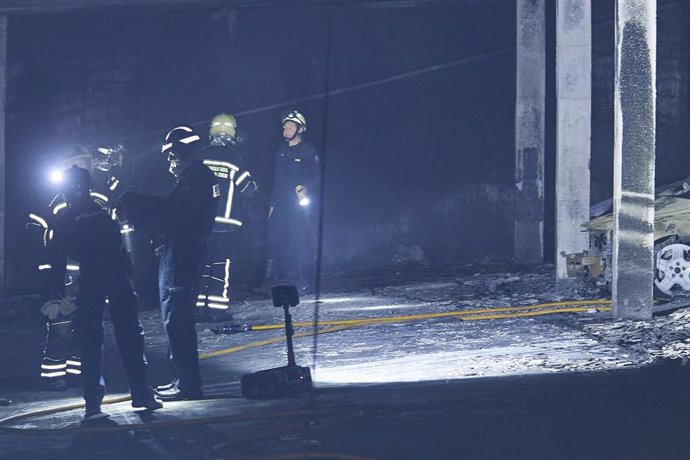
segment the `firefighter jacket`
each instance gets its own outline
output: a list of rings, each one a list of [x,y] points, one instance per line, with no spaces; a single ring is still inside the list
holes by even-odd
[[[201,162],[197,160],[185,168],[177,179],[176,185],[168,198],[153,197],[131,192],[127,192],[120,197],[120,203],[128,220],[134,225],[135,229],[142,228],[155,233],[159,237],[160,245],[159,255],[163,255],[171,278],[167,281],[173,286],[197,285],[203,265],[208,237],[216,215],[220,193],[218,182],[212,171]]]
[[[123,246],[119,226],[99,204],[92,200],[85,200],[65,209],[58,217],[53,228],[52,237],[48,242],[48,251],[51,263],[50,282],[52,297],[62,297],[65,293],[65,274],[67,257],[79,262],[82,277],[86,276],[105,279],[114,274],[129,270],[130,266],[129,258]]]
[[[243,203],[238,203],[237,196],[241,195],[244,199],[252,197],[258,188],[247,167],[242,154],[235,146],[229,144],[225,145],[210,145],[200,150],[198,155],[206,166],[212,171],[218,180],[220,193],[218,211],[215,219],[214,232],[226,232],[242,226],[245,215]]]
[[[275,162],[275,171],[274,186],[270,206],[275,207],[299,207],[299,197],[296,191],[297,186],[303,186],[306,190],[306,195],[314,208],[319,197],[321,184],[320,175],[320,160],[315,148],[309,143],[303,141],[294,146],[290,146],[286,143],[277,151]]]

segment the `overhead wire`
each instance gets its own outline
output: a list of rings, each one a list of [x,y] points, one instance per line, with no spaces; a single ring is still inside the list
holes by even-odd
[[[324,91],[304,96],[238,111],[232,114],[235,118],[289,107],[304,103],[318,100],[362,90],[444,70],[482,60],[492,58],[510,51],[515,51],[515,45],[508,46],[475,54],[468,56],[422,67],[412,70],[401,72],[393,75],[331,90],[326,87]],[[158,135],[165,130],[151,130],[145,132],[119,138],[123,142],[139,139],[154,135]],[[205,126],[211,119],[204,119],[188,123],[192,126]],[[328,80],[328,74],[323,79]]]

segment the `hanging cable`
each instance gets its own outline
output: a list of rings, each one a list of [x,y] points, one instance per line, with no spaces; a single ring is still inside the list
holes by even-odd
[[[318,335],[320,307],[321,274],[322,264],[324,213],[324,204],[326,177],[326,163],[328,144],[328,126],[329,96],[324,96],[323,101],[322,132],[321,141],[320,182],[318,216],[317,247],[315,272],[316,274],[315,285],[315,294],[313,323],[312,372],[316,369],[318,342]],[[328,95],[330,86],[330,60],[332,44],[332,10],[329,6],[327,10],[326,31],[327,36],[325,53],[324,94]]]

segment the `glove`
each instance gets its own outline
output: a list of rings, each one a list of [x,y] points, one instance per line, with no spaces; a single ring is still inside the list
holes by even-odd
[[[52,299],[45,302],[42,306],[40,310],[41,312],[47,319],[52,320],[56,319],[60,311],[60,299]]]
[[[76,310],[76,305],[72,299],[68,297],[63,297],[63,298],[47,300],[41,307],[41,312],[48,320],[54,320],[61,316],[68,316]]]

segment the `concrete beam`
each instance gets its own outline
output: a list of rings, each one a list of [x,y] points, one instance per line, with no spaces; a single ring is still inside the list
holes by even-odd
[[[656,104],[656,2],[647,0],[618,0],[616,30],[614,178],[613,284],[614,318],[647,319],[652,318],[653,284],[654,207]]]
[[[437,3],[461,3],[471,4],[506,1],[504,0],[0,0],[0,14],[13,13],[41,13],[110,8],[153,8],[176,9],[225,7],[234,8],[257,8],[271,6],[287,6],[354,5],[369,8],[413,7]]]
[[[515,170],[515,198],[516,208],[514,238],[514,256],[516,264],[535,264],[543,262],[544,183],[545,57],[545,9],[544,0],[517,0],[516,101],[515,128],[516,159]]]
[[[556,137],[556,179],[555,183],[556,227],[556,278],[558,284],[568,283],[566,254],[583,252],[589,248],[589,237],[587,232],[583,232],[581,224],[589,220],[590,195],[591,107],[591,0],[556,0],[556,84],[557,104]]]

